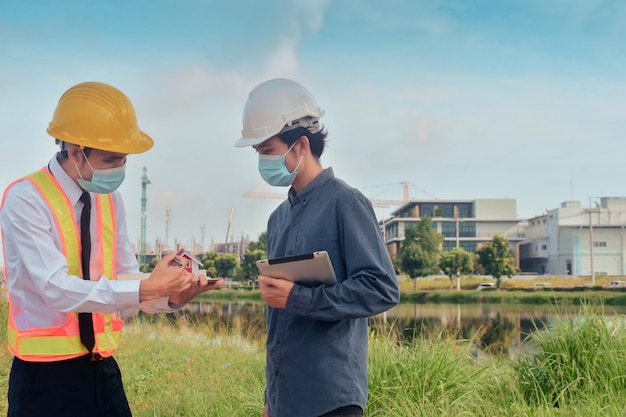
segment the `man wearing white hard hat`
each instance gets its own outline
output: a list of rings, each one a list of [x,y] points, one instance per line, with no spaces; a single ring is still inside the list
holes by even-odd
[[[338,282],[334,285],[305,286],[288,280],[258,276],[262,297],[268,306],[268,320],[266,382],[264,416],[278,417],[361,416],[365,410],[368,386],[367,369],[368,317],[384,312],[399,302],[399,290],[396,276],[370,201],[357,190],[335,177],[332,168],[323,168],[320,161],[325,146],[327,133],[320,121],[324,113],[308,90],[294,80],[274,79],[262,83],[252,89],[244,108],[242,137],[234,144],[238,147],[251,145],[258,153],[258,169],[263,179],[272,186],[290,187],[287,198],[269,217],[267,233],[267,254],[269,259],[320,251],[328,252]]]
[[[117,280],[123,274],[133,277],[140,271],[128,237],[123,202],[117,189],[124,179],[127,155],[145,152],[153,146],[153,139],[139,129],[132,103],[121,91],[107,84],[96,82],[85,82],[73,86],[61,96],[47,131],[62,148],[41,170],[14,181],[6,190],[0,208],[0,216],[9,304],[7,340],[9,350],[14,356],[9,378],[8,401],[8,417],[62,416],[67,417],[122,417],[131,415],[119,368],[113,356],[120,342],[124,324],[116,312],[124,309],[137,308],[150,313],[175,311],[199,293],[218,287],[222,282],[209,283],[205,277],[186,273],[180,257],[166,256],[160,261],[147,279]]]

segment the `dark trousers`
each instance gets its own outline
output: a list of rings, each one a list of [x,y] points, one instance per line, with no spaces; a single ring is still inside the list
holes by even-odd
[[[128,417],[132,416],[123,387],[120,370],[116,362],[112,357],[96,362],[89,363],[86,356],[70,360],[55,362],[26,362],[14,357],[9,379],[8,400],[8,417],[51,417]]]

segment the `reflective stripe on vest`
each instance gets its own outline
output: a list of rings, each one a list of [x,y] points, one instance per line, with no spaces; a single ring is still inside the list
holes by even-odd
[[[80,341],[77,313],[68,313],[67,321],[59,327],[21,330],[16,327],[13,315],[13,309],[9,294],[8,347],[12,354],[26,361],[56,361],[84,355],[88,352]],[[72,205],[58,183],[46,168],[24,178],[32,182],[46,201],[53,213],[62,249],[68,264],[68,275],[81,277],[80,239]],[[96,194],[96,217],[97,232],[101,242],[101,252],[92,258],[92,270],[97,266],[98,276],[115,279],[116,222],[113,201],[110,195]],[[94,351],[105,357],[111,356],[119,345],[123,328],[123,321],[118,318],[116,314],[93,313],[95,340]]]

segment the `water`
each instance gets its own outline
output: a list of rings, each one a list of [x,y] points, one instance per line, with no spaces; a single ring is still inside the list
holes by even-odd
[[[370,318],[370,328],[386,333],[392,330],[403,340],[410,341],[414,338],[435,336],[441,333],[458,339],[471,340],[484,352],[509,355],[528,349],[527,337],[535,331],[544,327],[555,321],[570,319],[576,316],[580,310],[578,306],[559,307],[543,305],[458,304],[401,304],[385,313]],[[216,327],[236,329],[249,337],[257,337],[265,333],[265,304],[260,302],[200,302],[188,305],[182,312],[194,320],[211,320]],[[604,307],[605,317],[623,316],[626,312],[626,307]]]
[[[370,325],[379,327],[392,324],[408,340],[423,336],[436,336],[442,332],[458,339],[471,340],[483,351],[498,354],[513,354],[520,351],[526,351],[532,347],[528,341],[528,336],[556,321],[571,319],[578,315],[581,307],[577,306],[560,307],[545,305],[460,304],[401,304],[387,312],[370,319]],[[626,307],[604,307],[604,314],[607,318],[626,314]]]

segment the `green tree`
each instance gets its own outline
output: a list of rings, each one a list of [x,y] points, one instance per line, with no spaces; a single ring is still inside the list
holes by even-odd
[[[233,254],[221,254],[217,255],[214,261],[215,268],[217,272],[216,276],[221,278],[225,278],[232,277],[236,272],[236,270],[239,265],[239,261],[237,256]]]
[[[248,251],[260,250],[266,253],[266,240],[267,234],[268,233],[264,232],[259,235],[259,237],[258,241],[254,242],[254,241],[250,242]]]
[[[416,278],[422,277],[439,273],[439,256],[441,251],[440,247],[444,237],[433,228],[431,217],[425,216],[417,224],[409,226],[405,229],[405,238],[397,254],[396,266],[409,277],[414,280],[414,292],[416,289],[417,283]]]
[[[504,275],[510,278],[520,271],[515,265],[515,259],[507,239],[503,236],[499,234],[495,234],[491,241],[477,251],[479,259],[479,263],[483,266],[484,270],[487,275],[492,275],[497,281],[496,285],[499,290],[501,286],[501,279]]]
[[[155,267],[156,265],[160,260],[160,258],[156,257],[149,262],[141,265],[140,271],[144,273],[151,273]]]
[[[449,251],[442,252],[439,267],[447,274],[450,279],[450,289],[452,289],[455,279],[457,283],[457,289],[460,289],[460,275],[473,273],[474,267],[474,254],[466,251],[462,247],[457,247]]]
[[[244,258],[241,263],[241,278],[245,280],[249,280],[256,281],[256,279],[259,274],[256,264],[256,261],[266,258],[266,252],[262,250],[257,249],[247,251],[244,255]]]
[[[218,277],[218,273],[215,264],[215,260],[217,256],[216,252],[209,251],[203,255],[201,260],[203,265],[202,269],[206,270],[207,277]]]

